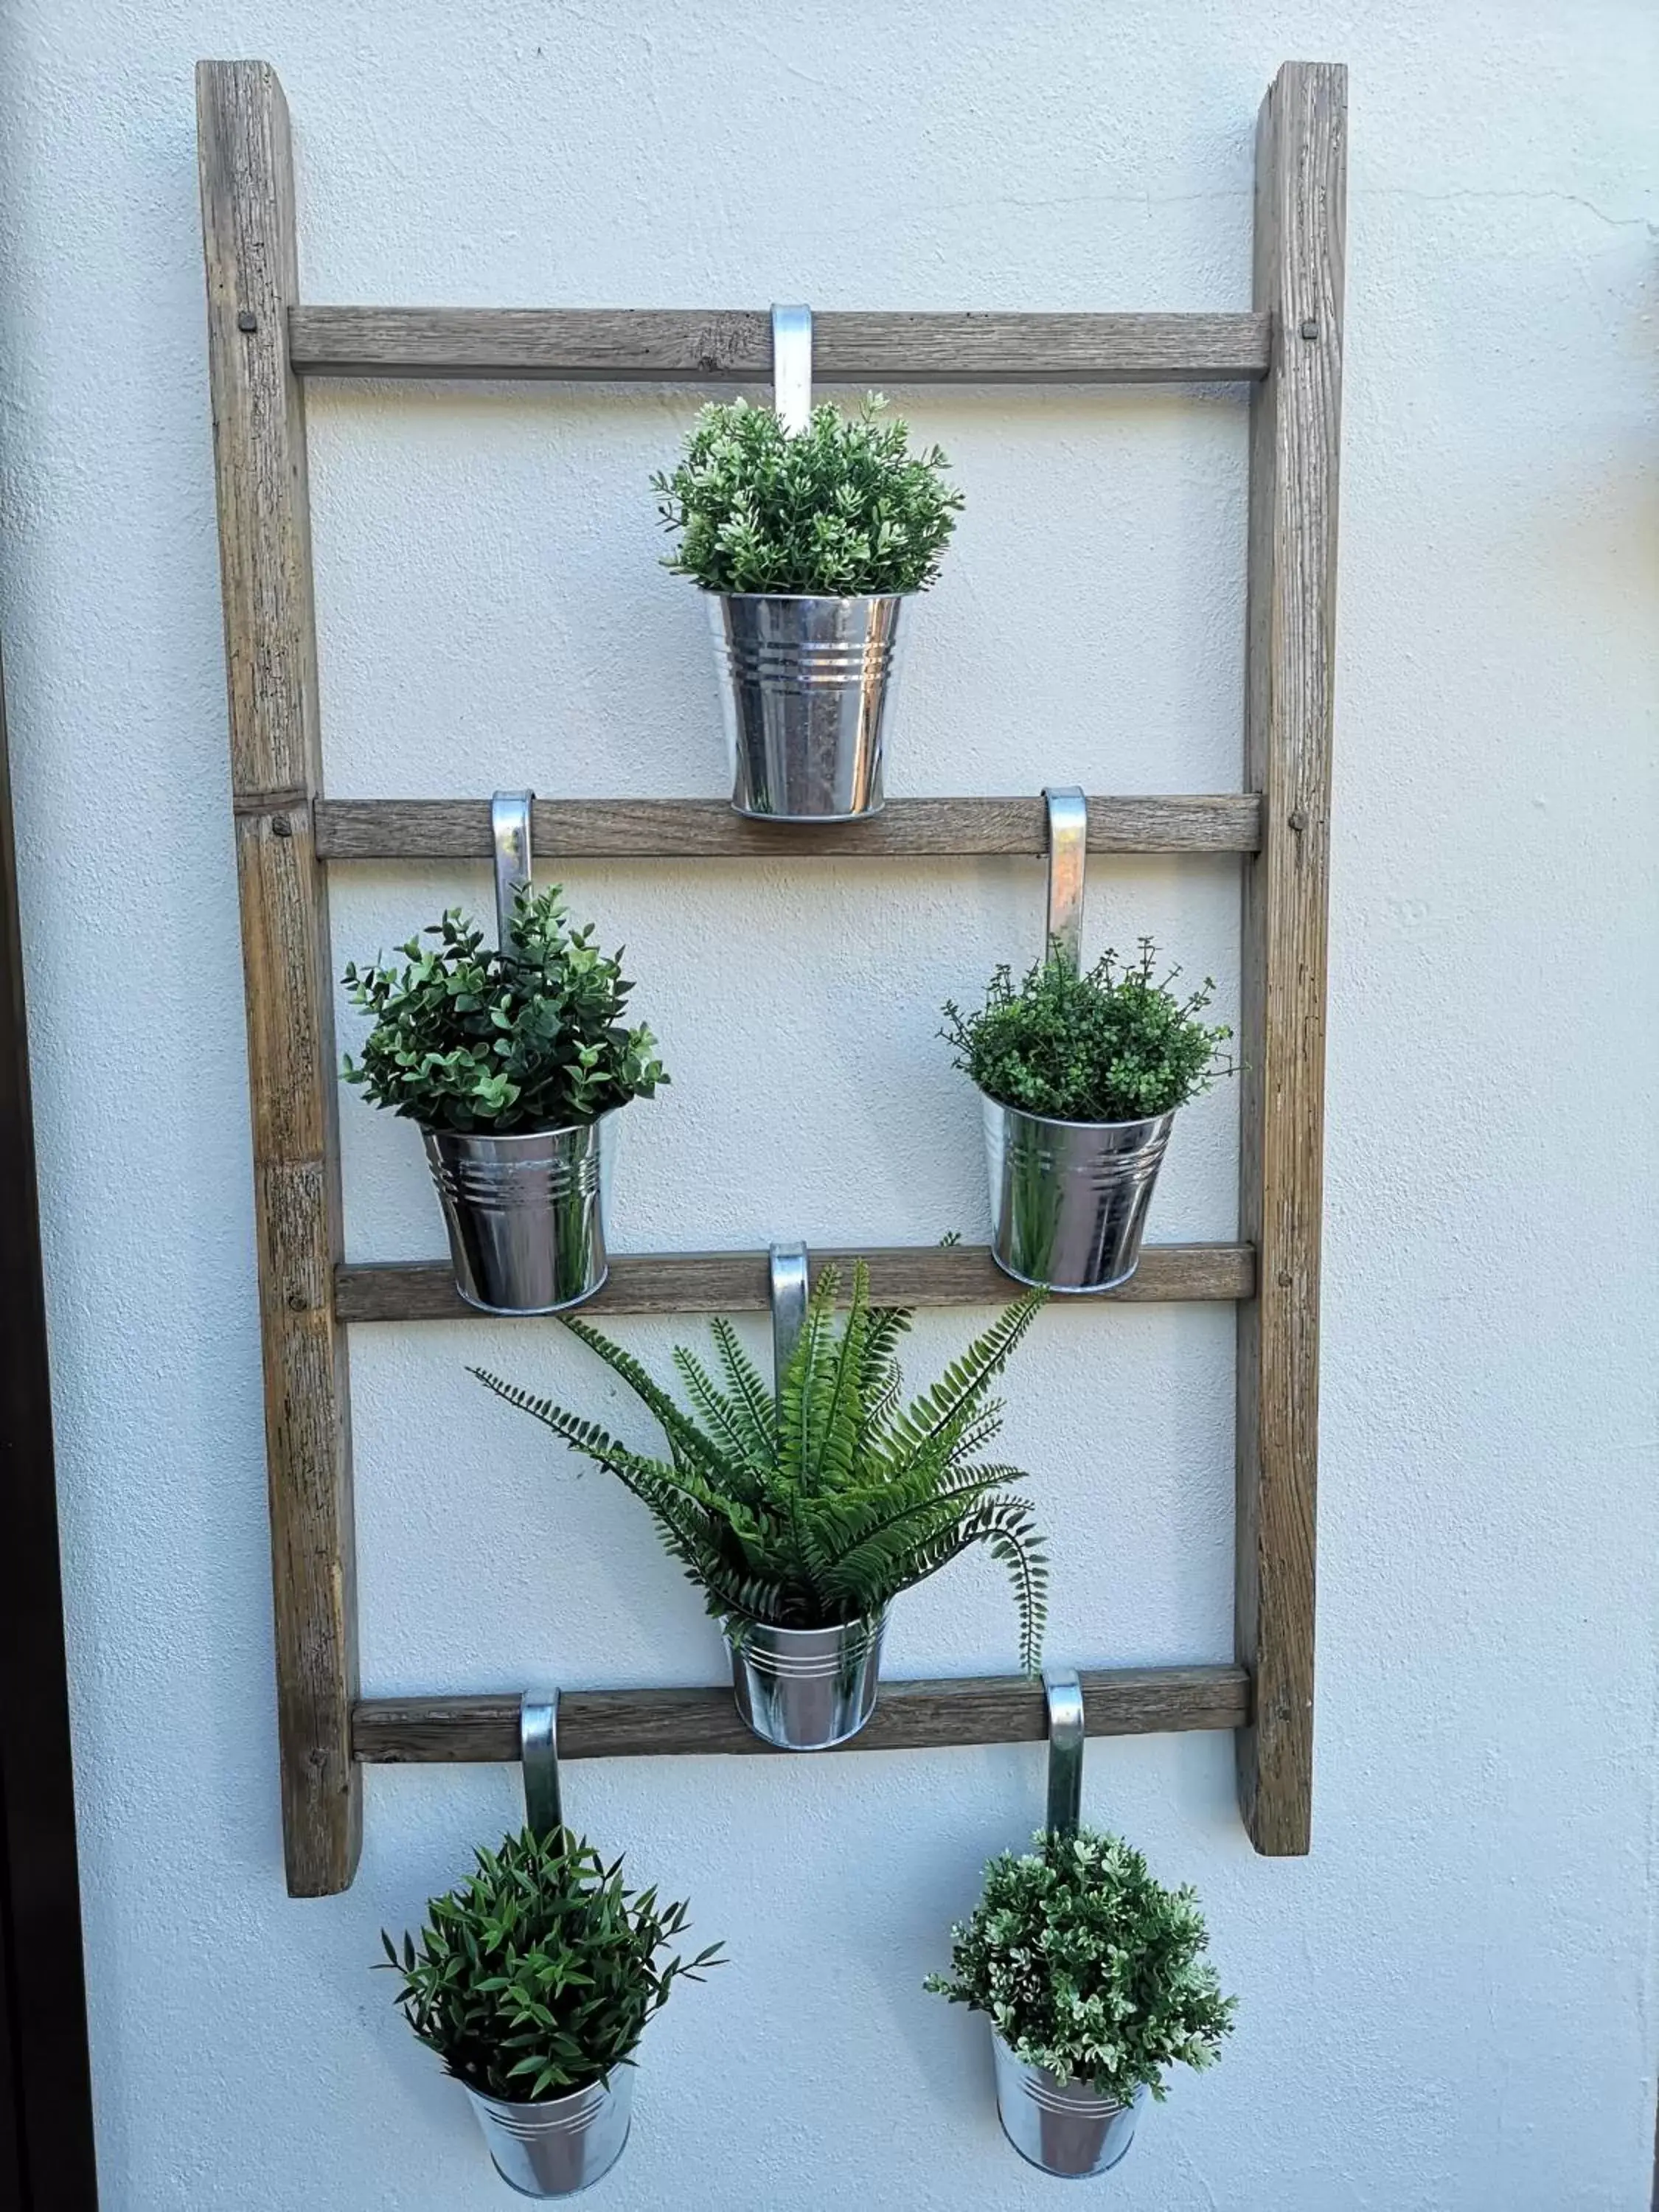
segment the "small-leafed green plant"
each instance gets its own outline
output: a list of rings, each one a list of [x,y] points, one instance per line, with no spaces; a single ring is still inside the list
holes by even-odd
[[[370,1101],[429,1127],[506,1133],[586,1123],[667,1081],[648,1028],[625,1026],[621,1016],[633,984],[623,978],[619,959],[596,948],[592,924],[569,930],[557,886],[538,894],[520,890],[510,945],[496,950],[457,908],[400,949],[406,964],[347,965],[343,977],[355,1006],[375,1018],[360,1062],[344,1059],[345,1079],[362,1086]]]
[[[1046,1604],[1046,1564],[1027,1502],[1004,1489],[1019,1471],[974,1457],[1000,1426],[1001,1406],[988,1394],[1042,1302],[1039,1293],[1011,1306],[929,1389],[903,1407],[896,1346],[911,1322],[908,1311],[871,1306],[866,1267],[858,1263],[845,1324],[836,1326],[837,1272],[826,1266],[815,1283],[805,1321],[775,1397],[726,1319],[712,1324],[724,1388],[686,1347],[672,1355],[696,1415],[688,1413],[628,1352],[586,1323],[567,1316],[564,1325],[601,1357],[652,1412],[669,1443],[666,1462],[634,1453],[595,1424],[477,1369],[485,1385],[619,1479],[651,1510],[665,1547],[705,1594],[709,1612],[729,1626],[747,1619],[797,1629],[829,1626],[873,1617],[896,1595],[930,1577],[973,1546],[984,1545],[1009,1571],[1018,1606],[1024,1664],[1036,1669]]]
[[[985,2014],[1016,2058],[1127,2104],[1143,2086],[1159,2101],[1166,2094],[1162,2069],[1177,2062],[1200,2069],[1212,2063],[1231,2028],[1237,2000],[1224,1996],[1206,1954],[1207,1932],[1193,1890],[1164,1888],[1151,1875],[1145,1857],[1119,1837],[1084,1830],[1065,1834],[1043,1832],[1030,1854],[1002,1853],[988,1866],[982,1898],[972,1917],[952,1930],[952,1972],[928,1978],[927,1989]]]
[[[1201,1020],[1215,993],[1211,980],[1183,999],[1170,989],[1181,971],[1156,975],[1157,950],[1143,938],[1137,959],[1121,966],[1111,950],[1089,971],[1079,972],[1058,951],[1030,969],[1017,987],[1006,965],[996,969],[982,1008],[966,1015],[955,1002],[946,1002],[945,1038],[957,1048],[957,1063],[992,1100],[1042,1116],[1080,1122],[1112,1122],[1150,1118],[1170,1111],[1208,1089],[1218,1075],[1232,1072],[1221,1054],[1232,1032]]]
[[[383,1930],[386,1966],[403,1978],[398,2002],[416,2037],[440,2056],[447,2070],[471,2089],[502,2101],[533,2104],[607,2079],[616,2066],[630,2063],[645,2027],[679,1980],[698,1981],[706,1968],[723,1962],[717,1944],[689,1960],[660,1955],[687,1926],[687,1905],[659,1903],[654,1888],[635,1893],[623,1887],[621,1858],[607,1867],[588,1843],[563,1828],[543,1837],[528,1829],[504,1838],[498,1850],[477,1850],[475,1871],[456,1888],[431,1900],[419,1942],[406,1934],[401,1948]]]
[[[872,394],[855,416],[826,404],[813,409],[808,428],[793,435],[773,410],[739,401],[702,410],[676,471],[652,478],[664,526],[679,533],[679,544],[664,564],[713,592],[847,596],[918,592],[933,584],[963,501],[943,480],[948,462],[937,447],[913,454],[905,422],[880,414],[884,402]]]

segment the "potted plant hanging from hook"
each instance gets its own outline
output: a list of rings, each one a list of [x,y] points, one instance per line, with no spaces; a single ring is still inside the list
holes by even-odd
[[[971,1918],[952,1930],[952,1972],[927,1978],[927,1989],[986,2014],[992,2030],[1000,2121],[1012,2148],[1040,2170],[1072,2179],[1107,2172],[1127,2154],[1146,2098],[1164,2099],[1164,2069],[1180,2062],[1200,2070],[1212,2063],[1231,2028],[1236,2000],[1224,1996],[1206,1956],[1207,1932],[1193,1890],[1164,1888],[1152,1875],[1143,1856],[1121,1838],[1079,1825],[1084,1711],[1079,1679],[1072,1671],[1045,1675],[1050,1740],[1049,1819],[1030,1854],[1002,1853],[987,1867],[981,1899]]]
[[[717,1943],[689,1960],[661,1955],[687,1926],[687,1906],[624,1887],[620,1858],[607,1866],[592,1845],[559,1822],[550,1704],[526,1698],[523,1730],[529,1819],[495,1851],[477,1850],[474,1872],[456,1888],[431,1900],[419,1942],[406,1934],[400,1947],[383,1930],[384,1965],[403,1978],[398,2002],[413,2031],[465,2087],[498,2174],[522,2195],[545,2199],[572,2196],[599,2179],[620,2157],[629,2132],[634,2057],[646,2027],[679,1980],[699,1981],[707,1968],[724,1962]],[[552,1776],[550,1826],[537,1820],[531,1776],[532,1718],[544,1719],[543,1770]]]
[[[374,1103],[417,1122],[443,1210],[458,1291],[468,1304],[488,1312],[519,1315],[552,1312],[592,1297],[606,1279],[605,1199],[617,1110],[667,1081],[648,1028],[626,1026],[622,1017],[632,985],[596,944],[593,925],[569,928],[559,886],[535,893],[530,879],[530,793],[497,793],[492,810],[497,857],[498,946],[492,951],[458,908],[400,949],[405,964],[347,965],[343,979],[355,1006],[375,1018],[358,1062],[346,1055],[343,1073]]]
[[[823,1750],[854,1735],[875,1710],[883,1634],[890,1601],[980,1544],[1008,1568],[1019,1610],[1023,1663],[1037,1666],[1046,1598],[1046,1565],[1028,1504],[1004,1488],[1018,1470],[979,1463],[974,1455],[1000,1426],[1000,1409],[988,1391],[1042,1304],[1038,1295],[1021,1299],[968,1347],[937,1382],[902,1410],[896,1346],[911,1322],[908,1311],[872,1306],[866,1267],[858,1262],[845,1321],[837,1327],[838,1270],[823,1267],[774,1394],[726,1319],[712,1324],[722,1383],[690,1349],[678,1347],[673,1357],[692,1410],[688,1413],[628,1352],[574,1317],[565,1324],[637,1395],[665,1431],[670,1456],[659,1461],[630,1450],[592,1421],[479,1369],[471,1370],[490,1389],[621,1480],[651,1510],[665,1547],[700,1589],[730,1644],[736,1704],[753,1732],[782,1749]]]
[[[946,458],[936,447],[913,453],[904,422],[883,416],[884,400],[872,393],[855,416],[811,404],[811,317],[806,307],[774,307],[775,408],[714,404],[701,411],[678,468],[653,478],[663,522],[680,540],[664,564],[708,593],[733,770],[732,806],[741,813],[782,821],[830,821],[873,814],[883,805],[883,726],[905,600],[933,583],[963,500],[945,482]]]
[[[1014,1279],[1067,1293],[1109,1291],[1130,1279],[1138,1264],[1147,1212],[1177,1110],[1231,1067],[1221,1056],[1231,1030],[1202,1020],[1215,990],[1210,979],[1183,998],[1172,990],[1179,969],[1158,975],[1156,946],[1140,939],[1136,959],[1121,964],[1110,949],[1086,972],[1079,962],[1087,805],[1080,790],[1045,791],[1049,822],[1049,889],[1046,957],[1016,986],[1006,964],[994,971],[982,1008],[969,1013],[947,1000],[944,1035],[981,1094],[996,1264]]]

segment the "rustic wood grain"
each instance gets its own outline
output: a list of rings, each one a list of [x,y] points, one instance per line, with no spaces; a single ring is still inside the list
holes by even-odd
[[[726,1687],[562,1692],[558,1729],[560,1759],[702,1754],[763,1754],[772,1751],[744,1726]],[[884,1682],[876,1714],[857,1737],[837,1749],[848,1753],[1042,1741],[1046,1733],[1046,1707],[1041,1686],[1020,1677]],[[520,1697],[507,1695],[364,1699],[355,1711],[354,1741],[358,1759],[377,1764],[511,1761],[518,1758]],[[1094,1671],[1082,1674],[1088,1733],[1097,1736],[1242,1727],[1249,1716],[1249,1678],[1241,1667],[1217,1666]]]
[[[612,1255],[608,1283],[582,1310],[595,1316],[707,1314],[768,1310],[769,1304],[767,1254],[737,1252]],[[960,1245],[867,1250],[872,1293],[878,1303],[920,1307],[972,1307],[1006,1304],[1021,1288],[997,1269],[985,1247]],[[349,1322],[453,1320],[477,1316],[457,1293],[447,1261],[342,1264],[336,1272],[336,1312]],[[1249,1298],[1255,1285],[1254,1253],[1244,1244],[1147,1245],[1134,1277],[1103,1297],[1124,1302],[1225,1301]],[[812,1268],[831,1261],[840,1265],[846,1290],[855,1253],[813,1249]]]
[[[969,857],[1042,854],[1046,850],[1046,809],[1040,795],[1011,797],[893,799],[879,813],[865,820],[811,825],[764,823],[737,814],[723,799],[540,799],[534,809],[533,837],[537,859],[721,858],[795,860],[803,857]],[[484,859],[491,853],[489,800],[319,800],[316,810],[317,852],[326,860]],[[1251,853],[1260,845],[1260,800],[1254,793],[1089,798],[1089,850],[1093,853]]]
[[[1259,1252],[1258,1296],[1238,1313],[1237,1645],[1255,1683],[1255,1721],[1237,1744],[1241,1811],[1257,1850],[1293,1856],[1310,1849],[1315,1638],[1316,1519],[1328,879],[1346,177],[1346,70],[1337,64],[1285,64],[1263,106],[1257,141],[1255,299],[1274,324],[1272,374],[1253,396],[1249,497],[1246,780],[1262,793],[1262,850],[1245,871],[1243,927],[1241,1228]]]
[[[310,805],[320,771],[302,391],[285,360],[286,314],[298,286],[287,106],[273,72],[263,63],[207,63],[197,69],[199,167],[207,283],[209,355],[222,580],[232,775],[244,956],[273,1577],[283,1813],[289,1889],[295,1894],[328,1894],[350,1883],[361,1842],[360,1775],[351,1756],[350,1716],[356,1689],[347,1341],[333,1312],[333,1277],[341,1247],[331,978],[325,874],[313,853]]]
[[[290,356],[296,373],[313,375],[480,379],[526,378],[564,381],[770,384],[772,371],[770,319],[768,311],[482,309],[298,305],[290,311]],[[814,316],[814,380],[820,385],[1042,382],[1079,384],[1255,381],[1266,374],[1270,340],[1267,317],[1259,313],[1094,314],[1085,313],[821,312]]]

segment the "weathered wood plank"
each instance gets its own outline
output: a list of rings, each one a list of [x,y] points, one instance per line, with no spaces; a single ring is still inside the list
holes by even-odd
[[[306,305],[290,310],[290,356],[296,374],[317,375],[769,385],[772,371],[770,319],[767,311],[482,309]],[[1266,374],[1271,337],[1262,313],[1091,314],[1088,313],[819,312],[814,318],[814,381],[820,385],[1042,382],[1090,384],[1255,381]]]
[[[768,1310],[769,1303],[767,1255],[737,1252],[612,1255],[609,1281],[583,1310],[597,1316],[708,1314]],[[996,1268],[985,1247],[961,1245],[866,1250],[873,1296],[878,1303],[919,1307],[972,1307],[1006,1304],[1019,1294],[1019,1286]],[[350,1322],[451,1320],[478,1316],[458,1295],[447,1262],[388,1262],[341,1265],[336,1273],[336,1311]],[[1254,1255],[1245,1244],[1148,1245],[1131,1281],[1103,1297],[1124,1302],[1229,1301],[1249,1298],[1255,1285]],[[857,1253],[815,1249],[810,1255],[814,1270],[828,1261],[841,1265],[845,1289]]]
[[[1262,849],[1245,872],[1243,933],[1241,1230],[1260,1253],[1258,1297],[1239,1312],[1237,1646],[1255,1681],[1255,1721],[1238,1744],[1241,1809],[1255,1849],[1274,1856],[1305,1853],[1310,1842],[1327,912],[1346,185],[1346,70],[1338,64],[1285,64],[1262,106],[1258,140],[1255,299],[1274,322],[1272,373],[1253,397],[1249,498],[1246,780],[1262,793]]]
[[[563,1692],[560,1700],[558,1733],[561,1759],[638,1756],[766,1753],[771,1749],[743,1725],[726,1687]],[[848,1753],[1042,1741],[1046,1732],[1046,1707],[1041,1686],[1019,1677],[884,1682],[876,1714],[860,1735],[838,1749]],[[353,1736],[358,1759],[368,1763],[447,1763],[515,1760],[518,1756],[520,1698],[516,1695],[364,1699],[356,1708]],[[1242,1727],[1249,1716],[1249,1680],[1239,1666],[1086,1671],[1082,1676],[1088,1732],[1097,1736]]]
[[[289,1889],[295,1894],[328,1894],[350,1883],[361,1842],[360,1777],[350,1748],[350,1713],[356,1689],[346,1334],[333,1313],[333,1277],[341,1247],[332,986],[325,876],[313,852],[310,803],[320,775],[303,398],[286,360],[286,313],[297,289],[291,156],[285,100],[267,64],[206,62],[197,70],[198,140],[234,799],[244,955],[273,1576],[283,1813]]]
[[[1046,849],[1046,811],[1040,795],[1007,797],[893,799],[878,815],[860,820],[817,825],[770,823],[738,815],[724,799],[539,799],[532,830],[537,859],[720,858],[794,860],[803,857],[970,857],[1042,854]],[[489,800],[319,800],[316,810],[317,850],[330,861],[488,858],[490,849]],[[1260,800],[1255,793],[1090,797],[1089,849],[1093,853],[1249,853],[1260,842]]]

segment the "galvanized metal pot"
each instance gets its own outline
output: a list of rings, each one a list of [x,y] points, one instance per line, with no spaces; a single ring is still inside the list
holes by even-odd
[[[1128,2104],[1103,2096],[1085,2084],[1060,2081],[1048,2070],[1025,2063],[993,2032],[999,2112],[1005,2135],[1021,2156],[1046,2172],[1063,2178],[1087,2178],[1102,2174],[1118,2164],[1131,2147],[1139,2113],[1148,2093],[1140,2088]]]
[[[1137,1121],[1106,1124],[1069,1121],[1031,1114],[982,1096],[993,1222],[992,1253],[1000,1268],[1017,1279],[1064,1293],[1098,1292],[1118,1287],[1135,1273],[1152,1190],[1174,1122],[1174,1112]]]
[[[847,598],[786,595],[716,594],[709,604],[723,674],[726,731],[733,763],[732,806],[741,813],[783,821],[844,820],[878,811],[883,804],[883,726],[904,598],[897,593]]]
[[[618,2160],[630,2128],[633,2068],[621,2065],[613,2070],[608,2085],[596,2082],[567,2095],[536,2103],[504,2103],[468,2087],[467,2094],[498,2174],[514,2190],[528,2197],[545,2199],[574,2195],[601,2178]]]
[[[790,1629],[749,1620],[729,1628],[734,1692],[739,1714],[756,1735],[781,1748],[805,1751],[825,1749],[851,1739],[865,1726],[876,1708],[886,1610],[873,1619],[821,1629]]]
[[[467,1303],[484,1311],[515,1315],[548,1313],[580,1304],[598,1291],[609,1271],[604,1222],[608,1161],[614,1148],[614,1110],[592,1123],[505,1135],[428,1128],[422,1131],[428,1160],[443,1209],[458,1291]]]

